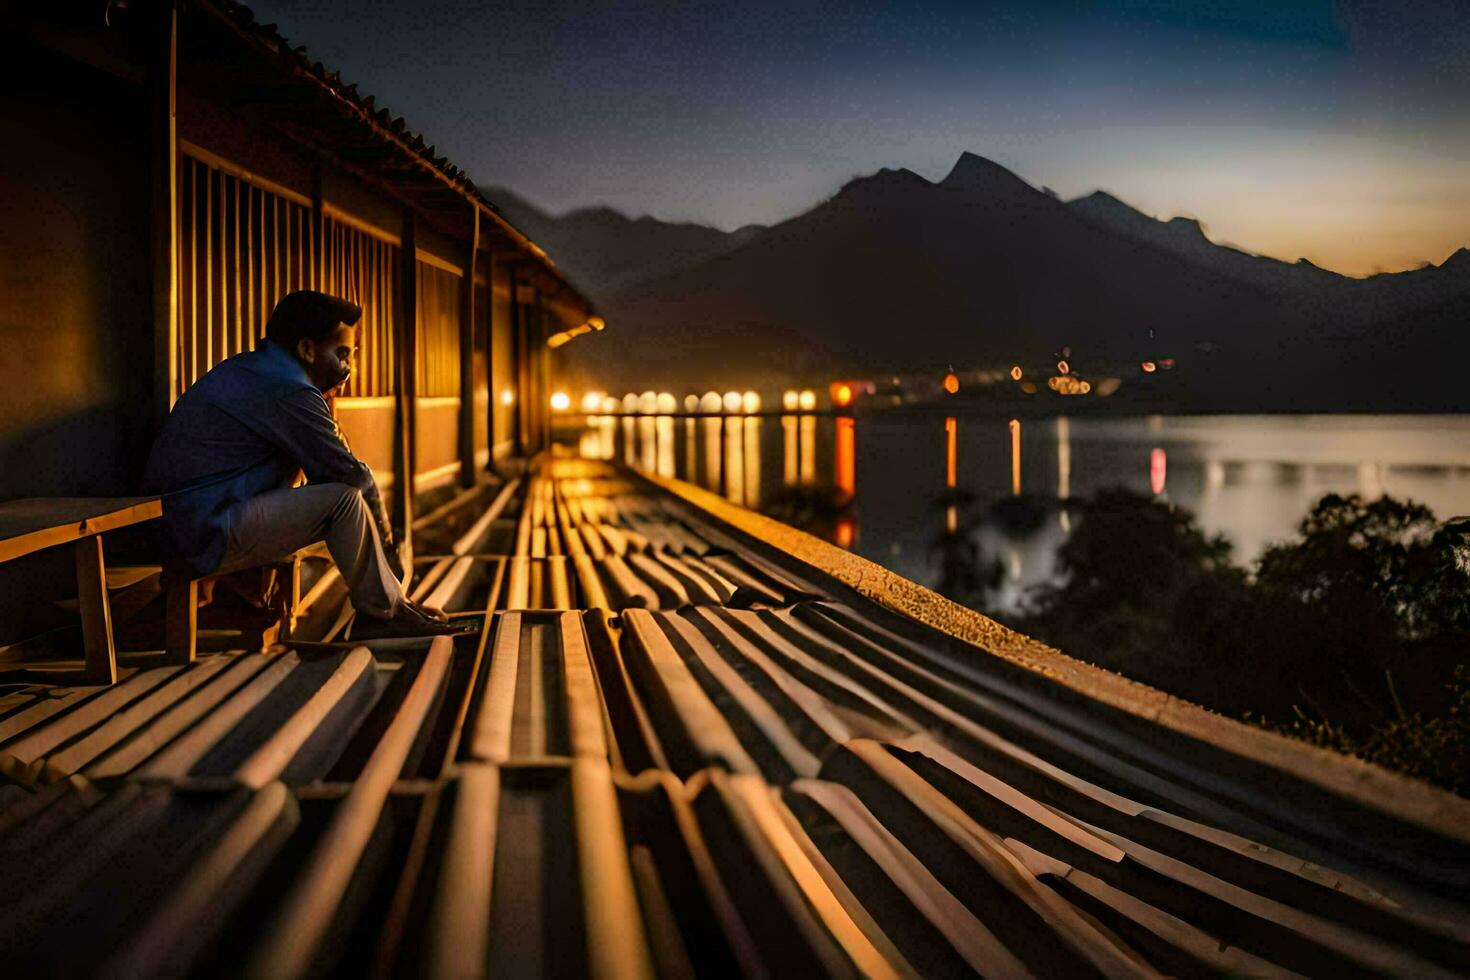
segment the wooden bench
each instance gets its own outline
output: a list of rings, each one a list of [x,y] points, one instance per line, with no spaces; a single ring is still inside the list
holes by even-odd
[[[165,662],[171,664],[187,664],[196,660],[201,586],[216,576],[196,577],[191,572],[168,566],[162,575],[165,597]],[[277,623],[262,634],[259,645],[263,648],[278,640],[284,641],[294,628],[296,615],[301,603],[301,567],[303,558],[315,552],[309,547],[274,562],[247,571],[261,573],[261,592],[265,594],[270,575],[274,577],[271,603],[278,611]]]
[[[107,583],[107,574],[101,538],[103,533],[160,517],[163,508],[159,497],[126,498],[33,498],[0,503],[0,564],[49,548],[73,544],[86,665],[79,679],[84,683],[111,684],[117,680],[117,661]]]

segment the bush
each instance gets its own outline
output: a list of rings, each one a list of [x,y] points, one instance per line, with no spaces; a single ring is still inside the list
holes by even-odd
[[[1470,679],[1463,664],[1470,637],[1470,561],[1465,523],[1440,526],[1428,508],[1386,497],[1369,503],[1356,496],[1326,495],[1299,524],[1300,539],[1268,548],[1251,575],[1231,564],[1227,540],[1203,535],[1187,511],[1125,490],[1099,493],[1078,507],[1078,527],[1058,553],[1063,578],[1036,591],[1031,612],[1014,625],[1072,654],[1227,714],[1295,720],[1267,726],[1465,792],[1470,745]]]

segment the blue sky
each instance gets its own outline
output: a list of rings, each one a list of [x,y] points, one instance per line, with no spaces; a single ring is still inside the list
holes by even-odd
[[[391,107],[478,180],[506,185],[553,211],[602,202],[627,212],[725,226],[780,221],[821,201],[854,176],[901,165],[938,180],[964,149],[985,155],[1070,198],[1101,186],[1151,214],[1198,216],[1215,239],[1356,274],[1441,261],[1470,236],[1470,1],[1169,3],[1159,0],[1038,3],[480,3],[440,0],[411,3],[271,0],[252,4],[258,16]]]

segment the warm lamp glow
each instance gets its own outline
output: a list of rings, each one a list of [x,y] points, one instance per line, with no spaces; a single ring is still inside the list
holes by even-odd
[[[1151,361],[1143,361],[1140,368],[1146,373],[1152,373],[1157,370],[1157,366],[1155,362]]]
[[[686,413],[693,413],[698,410],[700,401],[699,396],[694,394],[688,394],[684,401],[684,405]]]
[[[1010,377],[1015,381],[1020,381],[1024,375],[1021,367],[1018,365],[1012,367],[1010,370]]]
[[[729,391],[724,394],[722,404],[726,413],[734,413],[740,411],[742,404],[742,396],[739,392],[733,391]]]
[[[816,393],[809,389],[800,392],[798,404],[801,410],[808,411],[815,409],[816,405]]]
[[[958,392],[960,385],[958,377],[952,370],[944,376],[943,385],[945,391],[950,394],[954,394]]]
[[[657,411],[661,414],[670,414],[676,411],[678,407],[678,401],[672,393],[664,392],[658,394],[656,403]]]
[[[709,391],[702,396],[700,403],[700,411],[707,413],[715,413],[720,411],[722,401],[720,396],[717,392]]]
[[[565,391],[556,391],[550,397],[550,405],[553,411],[562,412],[567,411],[571,405],[571,398]]]
[[[744,412],[749,413],[755,413],[760,411],[761,405],[761,399],[758,393],[754,391],[746,391],[743,395],[741,401],[741,406]]]
[[[783,393],[782,400],[783,408],[788,411],[794,411],[798,409],[800,397],[799,393],[795,390],[788,390]]]
[[[1067,375],[1070,371],[1070,366],[1066,360],[1062,360],[1057,363],[1057,369],[1060,375]]]
[[[834,382],[830,389],[830,393],[833,403],[839,407],[847,407],[853,402],[854,392],[851,384],[844,382]]]
[[[502,391],[500,395],[500,401],[502,405],[508,406],[513,404],[514,400],[514,394],[512,390],[508,388]]]

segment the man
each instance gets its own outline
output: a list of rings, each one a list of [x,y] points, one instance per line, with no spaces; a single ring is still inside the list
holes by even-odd
[[[452,632],[441,612],[416,605],[401,592],[402,567],[373,473],[347,447],[323,395],[347,381],[356,350],[356,324],[362,312],[357,305],[316,291],[300,290],[280,300],[266,323],[266,341],[255,351],[239,354],[214,367],[179,398],[153,447],[145,473],[145,491],[164,495],[163,544],[169,558],[183,562],[196,577],[220,575],[270,563],[323,539],[345,582],[358,617],[351,628],[354,638],[425,635]],[[293,489],[298,472],[304,473],[308,483]]]

